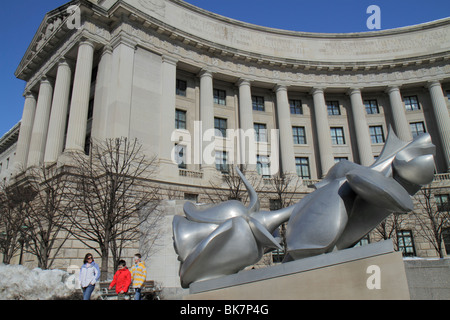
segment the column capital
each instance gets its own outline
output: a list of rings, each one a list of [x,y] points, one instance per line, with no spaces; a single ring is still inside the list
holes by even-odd
[[[323,94],[326,89],[326,87],[322,87],[318,86],[319,87],[315,87],[311,88],[310,93],[310,94],[314,95],[319,93]]]
[[[79,46],[84,45],[88,45],[92,47],[93,48],[95,48],[95,42],[92,40],[86,37],[83,37],[80,39]]]
[[[391,94],[393,92],[400,91],[400,87],[396,85],[390,85],[392,86],[388,86],[385,90],[385,91],[387,94]]]
[[[346,94],[350,96],[354,94],[358,94],[361,95],[361,89],[363,88],[359,87],[352,87],[347,90]]]
[[[426,85],[427,88],[429,89],[435,86],[441,86],[441,82],[440,81],[442,80],[430,80],[432,81],[428,81]]]
[[[202,78],[203,77],[211,77],[212,79],[213,75],[213,72],[209,71],[211,70],[205,69],[201,69],[199,73],[198,72],[198,76]]]
[[[274,92],[288,91],[288,88],[286,84],[276,84],[274,88],[273,89]]]
[[[252,81],[248,79],[243,78],[239,79],[236,83],[238,87],[239,85],[239,87],[245,85],[251,86],[251,83]]]

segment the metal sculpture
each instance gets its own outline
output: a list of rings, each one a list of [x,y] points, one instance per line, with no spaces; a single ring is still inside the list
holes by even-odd
[[[175,250],[181,263],[179,272],[182,287],[187,288],[190,283],[233,274],[259,261],[266,251],[280,247],[279,243],[272,235],[281,224],[289,220],[286,233],[287,247],[287,255],[284,262],[351,247],[393,212],[407,212],[413,209],[411,195],[415,194],[422,186],[431,182],[434,175],[434,158],[435,148],[428,133],[417,137],[411,142],[405,142],[398,139],[390,128],[387,141],[379,158],[368,168],[345,160],[336,164],[322,181],[314,185],[316,190],[294,205],[277,211],[260,211],[260,203],[255,191],[238,168],[237,171],[249,193],[250,201],[248,207],[235,200],[227,201],[211,207],[196,206],[188,201],[184,206],[185,217],[175,216],[173,220],[173,236]]]
[[[237,167],[237,171],[249,193],[250,202],[247,208],[241,202],[234,200],[227,201],[211,207],[202,208],[189,202],[185,203],[184,210],[186,217],[175,216],[173,220],[173,231],[174,247],[180,261],[180,278],[182,287],[187,288],[193,282],[215,278],[236,273],[246,267],[258,262],[266,251],[270,249],[281,249],[279,243],[272,235],[276,229],[290,218],[293,207],[286,208],[276,211],[260,211],[260,203],[255,191]]]
[[[390,128],[386,143],[381,154],[371,167],[365,167],[345,160],[338,163],[331,168],[325,179],[315,185],[316,190],[296,204],[288,223],[286,238],[288,254],[284,261],[289,261],[351,247],[360,240],[393,212],[404,213],[414,210],[411,198],[422,186],[431,182],[434,176],[434,162],[435,146],[432,144],[430,134],[423,134],[417,137],[411,142],[400,141]]]

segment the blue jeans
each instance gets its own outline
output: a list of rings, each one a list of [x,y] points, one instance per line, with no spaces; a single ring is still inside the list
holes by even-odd
[[[141,294],[141,288],[135,288],[135,300],[140,300],[142,299]]]
[[[95,286],[96,285],[88,285],[88,287],[82,288],[83,294],[83,300],[90,300],[91,295],[94,290]]]

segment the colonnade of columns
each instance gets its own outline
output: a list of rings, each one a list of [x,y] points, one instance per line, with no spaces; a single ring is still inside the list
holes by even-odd
[[[54,83],[45,76],[40,80],[39,91],[37,97],[31,92],[26,93],[23,113],[17,147],[15,162],[16,168],[20,170],[46,163],[50,164],[57,161],[58,156],[63,152],[64,145],[66,150],[80,152],[84,151],[91,84],[94,54],[94,43],[89,40],[80,41],[72,86],[72,67],[66,59],[61,59],[58,64],[56,78]],[[69,117],[67,132],[67,136],[65,140],[66,122],[68,111]],[[69,101],[70,94],[72,99]]]
[[[83,153],[86,135],[86,122],[88,113],[95,45],[89,39],[79,42],[76,65],[72,66],[66,59],[61,59],[58,64],[55,83],[45,77],[41,79],[37,97],[30,92],[26,92],[21,126],[16,153],[16,168],[27,168],[41,164],[56,162],[65,145],[65,150]],[[127,88],[117,88],[117,92],[110,92],[119,101],[112,101],[106,89],[112,81],[118,85],[125,80],[130,81],[130,71],[123,60],[110,71],[115,59],[130,57],[132,51],[120,44],[113,48],[105,47],[100,58],[95,95],[93,133],[98,130],[97,126],[105,127],[106,115],[105,106],[118,109],[122,98],[118,95]],[[276,105],[276,113],[279,125],[281,161],[281,171],[291,173],[296,171],[293,137],[287,85],[275,85]],[[324,88],[316,87],[311,90],[319,158],[322,176],[335,164],[331,150],[330,129]],[[177,60],[169,57],[162,57],[162,76],[161,105],[164,109],[161,115],[161,136],[165,138],[172,134],[175,115],[175,89]],[[351,88],[348,92],[350,98],[357,144],[358,156],[362,165],[370,165],[373,161],[370,136],[360,88]],[[450,167],[450,127],[448,110],[441,85],[437,80],[428,85],[430,95],[447,167]],[[213,73],[207,70],[202,70],[199,75],[200,79],[200,118],[203,132],[214,127]],[[394,129],[401,140],[412,140],[399,87],[389,87],[386,91],[389,96],[392,112]],[[245,131],[254,128],[251,87],[251,80],[242,79],[237,82],[239,93],[239,128]],[[173,145],[162,142],[158,151],[161,159],[170,159]],[[256,154],[248,154],[247,150],[240,150],[240,160],[246,163],[256,163]],[[115,74],[118,78],[121,72],[126,79],[111,79]],[[69,113],[67,135],[65,125],[68,111]],[[129,89],[126,94],[132,95]],[[246,145],[241,140],[241,146]],[[115,110],[120,113],[126,111]],[[72,72],[74,72],[72,85]]]

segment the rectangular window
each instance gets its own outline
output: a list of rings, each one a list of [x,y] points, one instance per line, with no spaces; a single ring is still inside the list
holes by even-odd
[[[419,135],[426,132],[424,122],[412,122],[414,123],[410,123],[410,128],[412,135],[413,139],[414,138]]]
[[[266,124],[254,123],[255,137],[255,141],[258,142],[267,142],[267,129]]]
[[[411,230],[402,230],[397,232],[397,234],[398,250],[402,252],[403,256],[415,256],[415,251],[413,239],[412,232]]]
[[[420,108],[420,107],[417,96],[406,96],[408,97],[404,97],[403,99],[405,106],[406,110],[409,111],[419,110]]]
[[[292,127],[293,133],[294,144],[306,144],[306,139],[305,128],[303,127]]]
[[[193,202],[198,203],[198,194],[184,193],[184,200],[192,201]]]
[[[293,114],[303,114],[302,104],[301,100],[291,100],[290,98],[289,102],[290,106],[290,113]]]
[[[442,234],[444,244],[447,255],[450,255],[450,228],[448,227],[443,229]]]
[[[368,114],[380,114],[377,102],[377,100],[364,100],[364,103],[367,115]]]
[[[225,107],[226,103],[226,92],[225,90],[213,89],[214,104],[224,105]]]
[[[216,169],[224,173],[228,173],[229,171],[227,160],[228,156],[227,152],[223,151],[216,151],[215,156]]]
[[[265,97],[259,96],[252,96],[252,104],[253,110],[258,111],[265,111],[264,98]]]
[[[334,127],[330,128],[332,143],[334,145],[344,145],[345,143],[344,132],[342,127]]]
[[[338,115],[342,114],[340,112],[339,102],[337,101],[327,101],[326,103],[327,105],[328,115]]]
[[[263,178],[270,178],[270,165],[269,161],[270,161],[268,156],[263,156],[257,155],[257,170],[258,174],[263,176]]]
[[[226,137],[227,123],[227,119],[219,118],[214,118],[215,131],[215,135],[220,137]]]
[[[436,204],[438,212],[450,212],[450,204],[449,200],[450,200],[449,194],[441,194],[439,195],[435,195]],[[450,252],[449,253],[450,255]]]
[[[175,128],[178,129],[186,129],[186,111],[176,109],[175,126]]]
[[[176,95],[177,95],[181,96],[186,97],[187,82],[183,80],[176,79]]]
[[[348,160],[348,157],[334,157],[334,163],[337,163],[344,160]]]
[[[386,142],[385,141],[384,134],[382,126],[370,126],[369,129],[371,140],[372,144],[377,144]]]
[[[187,168],[186,163],[186,147],[178,144],[176,144],[175,147],[175,160],[178,164],[178,168],[181,169],[185,169]]]
[[[309,163],[309,159],[305,157],[296,157],[295,159],[297,175],[303,179],[311,179],[310,168]]]

